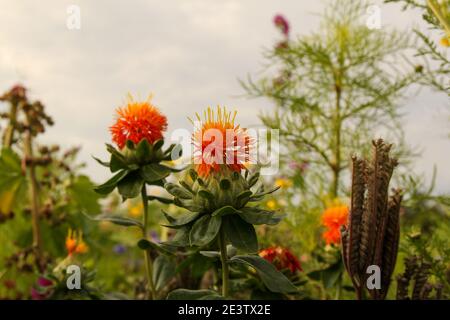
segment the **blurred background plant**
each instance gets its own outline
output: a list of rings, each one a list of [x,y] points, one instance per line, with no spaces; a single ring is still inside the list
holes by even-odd
[[[298,255],[302,257],[304,269],[316,283],[324,298],[336,297],[335,287],[342,271],[339,259],[340,254],[333,244],[326,244],[321,238],[321,214],[336,198],[348,205],[351,156],[355,153],[367,158],[371,139],[380,136],[395,143],[395,157],[400,159],[398,173],[394,179],[394,185],[402,187],[404,194],[402,213],[402,230],[411,224],[432,225],[433,232],[449,222],[449,195],[438,195],[434,192],[433,182],[427,188],[421,176],[411,171],[411,163],[418,154],[417,149],[408,146],[404,140],[401,122],[405,110],[403,106],[406,98],[418,84],[424,84],[424,68],[421,63],[427,53],[419,48],[415,36],[407,32],[393,31],[386,27],[379,29],[371,29],[366,26],[364,18],[370,3],[365,1],[352,1],[340,0],[327,2],[328,6],[323,16],[321,30],[307,36],[295,37],[290,32],[289,21],[279,14],[273,22],[281,32],[281,39],[271,48],[264,50],[264,68],[257,77],[251,76],[240,82],[248,97],[269,99],[274,105],[273,110],[260,115],[262,124],[279,130],[282,149],[281,168],[278,178],[288,188],[281,188],[281,194],[267,201],[267,207],[276,207],[287,214],[288,219],[284,220],[276,231],[263,230],[268,246],[272,243],[290,243]],[[442,63],[438,69],[426,68],[427,75],[441,84],[448,80],[448,68]],[[350,297],[351,287],[346,276],[343,285],[343,298]],[[428,18],[434,25],[445,31],[445,27],[436,19]],[[441,12],[448,12],[444,1],[440,4]],[[422,53],[420,57],[415,56],[418,51]],[[428,37],[422,36],[424,40],[431,41]]]
[[[420,82],[425,85],[428,85],[438,90],[445,92],[450,96],[450,58],[449,54],[450,42],[450,1],[446,0],[385,0],[385,3],[397,3],[402,5],[403,10],[416,9],[422,14],[422,18],[426,21],[430,29],[433,30],[433,34],[427,34],[421,30],[415,29],[414,32],[421,44],[417,49],[416,57],[424,57],[423,64],[417,64],[417,69],[422,75]],[[438,41],[435,40],[437,35]]]

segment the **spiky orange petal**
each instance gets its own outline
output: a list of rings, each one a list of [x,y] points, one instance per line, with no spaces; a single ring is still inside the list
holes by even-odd
[[[163,137],[163,133],[167,128],[167,118],[155,106],[151,104],[150,99],[142,102],[135,102],[131,96],[129,96],[127,105],[123,107],[119,107],[116,111],[117,117],[115,124],[110,127],[110,131],[112,135],[112,139],[121,150],[125,145],[126,141],[130,140],[137,144],[143,139],[147,139],[150,144]]]
[[[248,134],[247,130],[242,128],[234,123],[237,112],[227,112],[225,108],[217,107],[216,113],[210,107],[205,111],[202,119],[199,114],[196,114],[197,120],[201,123],[201,127],[193,133],[194,157],[194,161],[196,170],[200,176],[205,177],[214,172],[219,172],[223,167],[227,167],[233,171],[238,172],[245,168],[245,163],[249,161],[250,149],[253,141]]]

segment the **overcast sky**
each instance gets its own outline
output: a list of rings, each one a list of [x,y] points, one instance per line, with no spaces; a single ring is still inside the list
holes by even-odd
[[[31,97],[41,99],[57,124],[45,134],[45,142],[55,142],[65,145],[79,145],[83,146],[81,158],[89,164],[85,171],[99,181],[107,177],[108,172],[91,159],[90,155],[105,156],[104,143],[110,141],[108,129],[113,120],[114,109],[120,106],[128,92],[145,98],[150,92],[154,94],[154,102],[169,117],[169,131],[180,127],[189,128],[187,117],[209,105],[225,105],[239,109],[239,121],[246,126],[260,123],[257,116],[259,110],[269,110],[272,106],[265,100],[249,100],[239,96],[243,93],[237,80],[260,70],[263,60],[261,54],[263,48],[273,45],[279,36],[272,23],[273,16],[278,13],[284,14],[290,22],[293,34],[305,34],[318,27],[319,17],[314,13],[321,13],[325,1],[295,0],[273,1],[258,0],[130,1],[108,0],[75,1],[51,0],[43,1],[27,0],[15,1],[0,0],[0,90],[4,91],[18,81],[29,87]],[[447,97],[427,91],[407,101],[407,115],[403,121],[408,141],[422,148],[423,154],[416,162],[416,171],[430,175],[434,164],[438,167],[438,188],[441,192],[450,190],[450,147]],[[395,27],[410,31],[413,24],[420,24],[420,16],[411,12],[401,12],[395,5],[381,5],[382,28]],[[67,6],[77,4],[81,10],[81,30],[69,30],[66,26]]]

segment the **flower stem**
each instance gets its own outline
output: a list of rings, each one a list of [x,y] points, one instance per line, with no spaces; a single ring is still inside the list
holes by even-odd
[[[29,193],[31,204],[32,229],[33,239],[33,249],[35,254],[38,267],[41,271],[43,270],[42,251],[42,241],[40,227],[40,213],[39,196],[38,192],[39,188],[38,183],[36,176],[35,167],[33,160],[33,147],[32,134],[29,128],[25,134],[23,142],[24,160],[25,165],[26,163],[27,172],[29,180]],[[29,126],[31,120],[27,114],[26,119],[26,125]],[[27,165],[27,160],[29,162]]]
[[[153,300],[157,298],[155,289],[153,281],[153,262],[150,254],[150,250],[144,250],[144,256],[145,264],[147,279],[147,291],[148,299]],[[143,214],[143,227],[142,231],[144,239],[147,239],[147,235],[148,213],[148,200],[147,196],[146,185],[144,184],[141,192],[143,204],[144,213]]]
[[[220,230],[218,241],[221,259],[222,271],[222,295],[225,299],[226,298],[228,297],[229,285],[229,273],[227,251],[226,246],[225,235],[223,231],[223,229]]]

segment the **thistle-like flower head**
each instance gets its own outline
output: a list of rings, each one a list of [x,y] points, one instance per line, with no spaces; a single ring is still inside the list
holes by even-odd
[[[153,144],[157,140],[162,139],[163,133],[167,128],[167,118],[150,101],[151,97],[149,97],[146,101],[136,102],[130,94],[126,106],[120,107],[116,110],[117,116],[116,122],[110,127],[113,142],[121,149],[126,145],[126,141],[129,140],[137,144],[143,139],[147,139],[150,144]]]
[[[216,112],[210,108],[205,111],[202,118],[197,112],[196,119],[201,126],[193,133],[194,157],[195,168],[200,177],[205,178],[212,174],[231,170],[231,171],[240,173],[242,169],[246,169],[244,164],[249,160],[249,152],[253,142],[246,130],[235,124],[235,119],[238,111],[229,112],[224,108],[218,107]],[[194,121],[190,121],[195,125]]]

